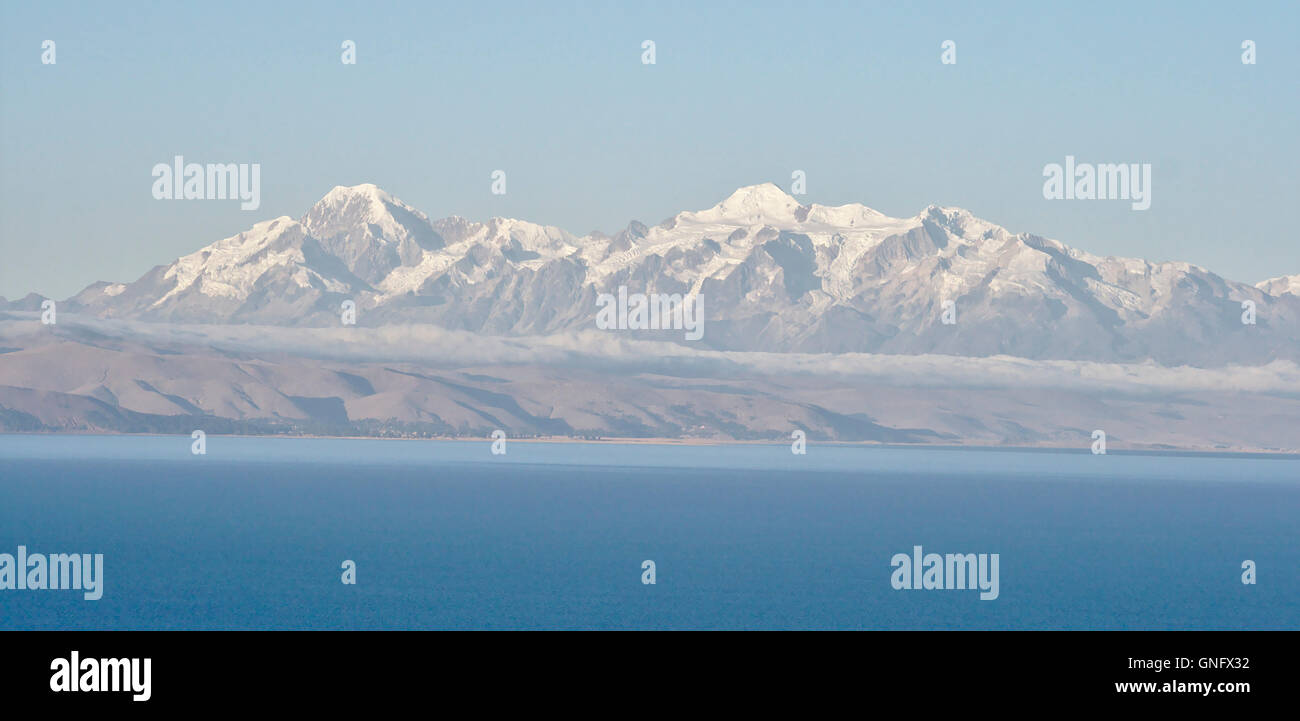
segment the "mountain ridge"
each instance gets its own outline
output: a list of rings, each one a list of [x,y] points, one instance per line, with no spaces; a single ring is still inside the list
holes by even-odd
[[[543,335],[593,326],[596,296],[626,286],[633,291],[704,295],[707,329],[702,344],[721,351],[935,353],[976,356],[1005,354],[1037,359],[1151,360],[1164,364],[1261,363],[1300,356],[1300,284],[1273,278],[1256,285],[1233,282],[1193,264],[1095,255],[1038,235],[1012,232],[960,208],[931,205],[910,218],[892,218],[857,202],[838,206],[801,203],[772,183],[744,186],[704,211],[683,211],[652,227],[635,221],[611,237],[600,232],[578,237],[560,228],[507,217],[478,222],[452,215],[436,220],[369,183],[334,187],[300,218],[273,218],[152,270],[130,283],[94,283],[66,302],[69,311],[104,317],[159,321],[335,326],[342,301],[355,301],[361,325],[424,323],[497,335]],[[1242,325],[1243,300],[1255,303],[1256,325]],[[954,302],[957,323],[944,326],[940,317],[946,301]]]

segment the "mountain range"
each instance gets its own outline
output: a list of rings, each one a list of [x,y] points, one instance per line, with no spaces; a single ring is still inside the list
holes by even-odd
[[[274,218],[151,270],[132,283],[100,282],[57,304],[57,323],[41,323],[41,295],[0,303],[0,431],[300,434],[484,438],[499,429],[511,436],[788,441],[796,428],[815,441],[1089,447],[1100,428],[1113,448],[1300,452],[1300,275],[1243,285],[1187,263],[1096,256],[1040,236],[1011,232],[960,209],[931,206],[911,218],[892,218],[864,206],[803,204],[770,183],[740,189],[712,208],[678,214],[652,227],[634,221],[618,233],[575,236],[558,228],[498,217],[481,223],[455,217],[435,220],[372,185],[336,187],[300,218]],[[642,292],[694,295],[703,306],[703,338],[689,342],[682,332],[597,329],[598,295]],[[342,323],[343,302],[355,302],[356,325]]]
[[[892,218],[858,203],[835,207],[803,203],[769,183],[741,188],[710,209],[681,212],[653,227],[634,221],[613,236],[597,232],[579,237],[558,228],[502,217],[479,223],[455,216],[435,220],[371,184],[334,188],[300,218],[277,217],[149,271],[133,282],[97,282],[59,305],[60,312],[153,322],[338,327],[342,302],[355,301],[360,327],[423,324],[499,336],[543,336],[594,328],[597,295],[616,291],[694,294],[702,299],[706,331],[697,346],[714,350],[795,353],[941,354],[1215,366],[1300,359],[1300,275],[1278,277],[1253,285],[1231,281],[1194,264],[1096,256],[1045,237],[1009,231],[959,208],[930,206],[911,218]],[[622,331],[638,337],[683,343],[681,333]],[[39,307],[39,296],[6,304],[12,309]],[[1243,301],[1254,302],[1255,324],[1243,323]],[[956,323],[942,323],[944,301],[952,301]]]

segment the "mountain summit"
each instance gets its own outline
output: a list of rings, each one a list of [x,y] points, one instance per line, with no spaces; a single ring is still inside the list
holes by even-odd
[[[397,267],[417,263],[422,257],[423,251],[441,249],[445,244],[425,215],[371,184],[364,184],[350,187],[337,186],[311,208],[301,221],[307,232],[319,240],[323,250],[341,260],[351,273],[371,284],[380,282]]]
[[[299,220],[282,216],[154,269],[132,283],[95,283],[67,302],[69,311],[154,321],[335,326],[343,300],[355,301],[360,325],[424,323],[497,335],[542,335],[593,329],[596,296],[625,287],[631,291],[703,294],[707,329],[699,345],[722,350],[825,353],[860,352],[1133,361],[1185,364],[1259,363],[1300,357],[1300,285],[1288,276],[1252,286],[1227,280],[1195,265],[1095,256],[1039,236],[1009,231],[959,208],[931,206],[911,218],[892,218],[863,205],[804,205],[771,182],[740,188],[710,209],[682,212],[653,228],[634,221],[613,237],[596,232],[580,238],[558,228],[498,217],[482,223],[455,217],[434,220],[372,184],[334,187]],[[1243,323],[1243,301],[1253,301],[1255,324]],[[951,301],[957,322],[944,325],[941,311]]]
[[[774,220],[778,221],[793,220],[800,205],[797,201],[771,182],[740,188],[720,203],[707,210],[689,214],[693,219],[706,222],[723,222],[730,221],[745,224]]]

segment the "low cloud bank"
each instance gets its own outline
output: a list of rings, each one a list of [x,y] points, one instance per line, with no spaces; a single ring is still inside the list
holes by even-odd
[[[590,331],[542,337],[496,337],[426,325],[332,328],[293,328],[249,325],[197,325],[148,323],[60,314],[57,326],[41,326],[38,313],[0,312],[0,351],[46,343],[56,338],[98,345],[134,343],[169,352],[213,351],[268,357],[284,355],[347,363],[409,363],[442,366],[506,365],[541,365],[606,372],[659,374],[677,377],[797,376],[818,377],[831,376],[908,387],[947,388],[1037,388],[1144,395],[1197,391],[1248,392],[1300,398],[1300,365],[1281,359],[1261,366],[1228,366],[1220,368],[1166,367],[1153,363],[1118,364],[1083,361],[1039,361],[1006,356],[977,358],[939,355],[823,354],[711,351],[673,343],[628,339],[614,332]]]

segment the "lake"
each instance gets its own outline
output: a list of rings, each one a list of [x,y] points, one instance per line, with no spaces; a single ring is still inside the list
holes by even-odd
[[[190,437],[38,435],[0,435],[0,554],[103,553],[102,599],[88,602],[78,590],[0,589],[0,629],[1300,629],[1300,457],[1154,454],[893,447],[808,446],[807,455],[792,455],[789,444],[705,446],[508,441],[505,455],[492,455],[490,442],[207,437],[206,455],[192,455]],[[979,589],[895,589],[893,559],[918,547],[926,554],[998,554],[998,597],[982,601]],[[341,583],[344,560],[355,562],[355,584]],[[1256,584],[1242,584],[1246,560],[1254,561]],[[646,560],[654,562],[654,584],[642,583]]]

